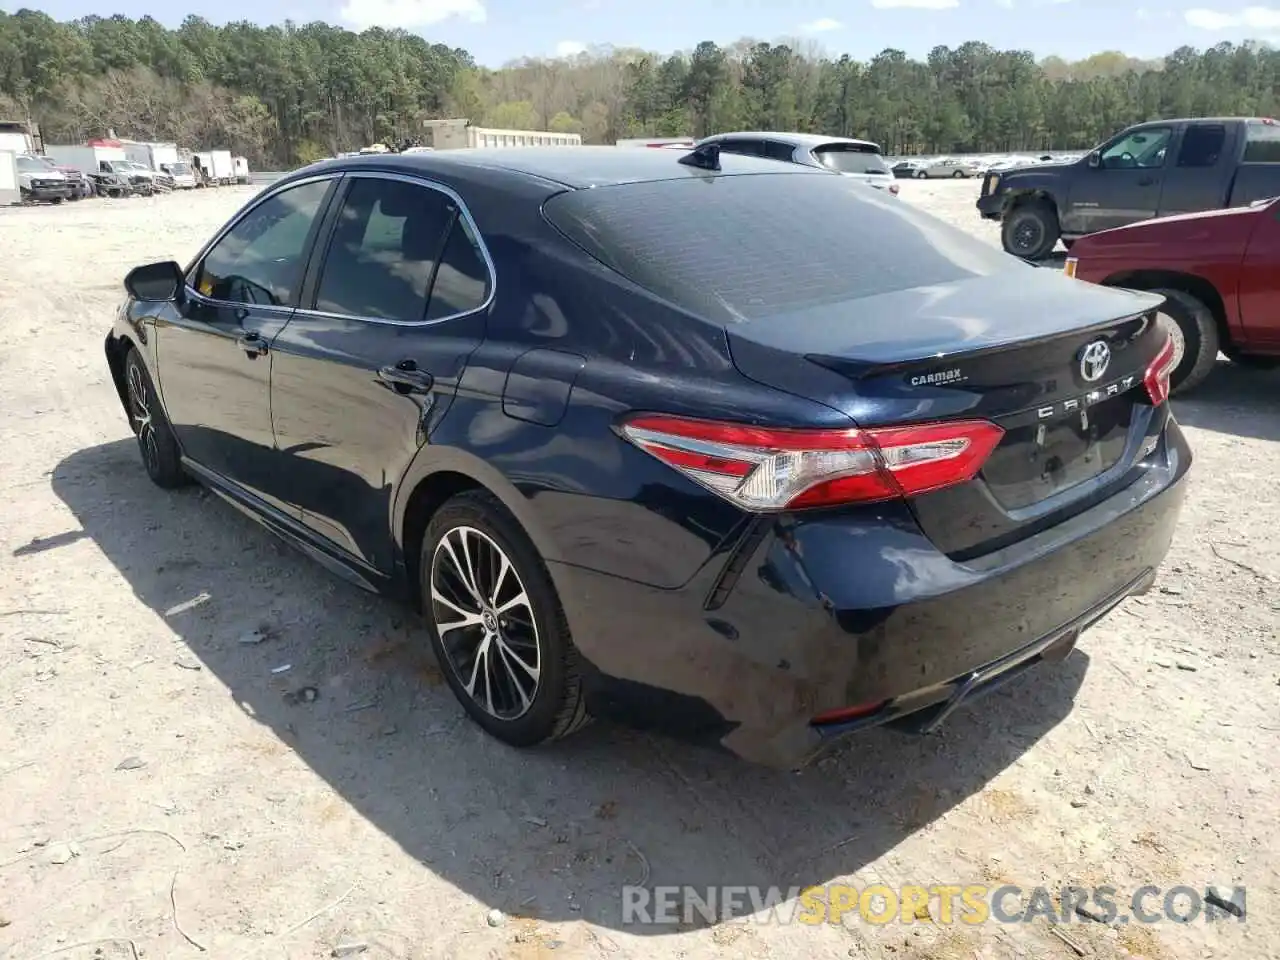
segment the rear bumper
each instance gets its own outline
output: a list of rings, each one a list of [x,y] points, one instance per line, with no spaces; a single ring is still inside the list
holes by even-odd
[[[1169,548],[1179,516],[1191,454],[1173,418],[1141,478],[1114,496],[1057,526],[977,562],[952,562],[925,538],[904,506],[888,505],[851,517],[794,515],[754,521],[680,590],[662,590],[560,563],[550,564],[577,644],[585,659],[587,703],[594,714],[727,749],[749,761],[782,767],[800,766],[836,739],[863,727],[911,718],[926,729],[948,711],[1040,661],[1068,651],[1077,636],[1127,596],[1148,587]],[[819,715],[869,703],[877,708],[853,721],[813,723]]]

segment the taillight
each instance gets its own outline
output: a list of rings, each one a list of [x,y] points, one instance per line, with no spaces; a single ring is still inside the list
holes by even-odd
[[[973,420],[870,429],[782,429],[660,415],[638,415],[624,422],[620,431],[628,441],[712,491],[748,511],[772,511],[880,501],[900,497],[912,497],[973,479],[1003,435],[1001,427],[987,421]]]
[[[888,192],[895,196],[899,194],[900,188],[898,184],[893,183],[888,186]]]
[[[1169,398],[1170,390],[1170,378],[1175,366],[1175,351],[1172,339],[1166,332],[1164,344],[1147,368],[1143,378],[1145,386],[1153,405],[1158,406]]]

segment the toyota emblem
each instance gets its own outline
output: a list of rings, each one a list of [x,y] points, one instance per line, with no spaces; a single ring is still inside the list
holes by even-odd
[[[1110,363],[1111,351],[1107,343],[1103,340],[1096,340],[1084,347],[1080,355],[1080,373],[1085,382],[1095,382],[1104,376]]]

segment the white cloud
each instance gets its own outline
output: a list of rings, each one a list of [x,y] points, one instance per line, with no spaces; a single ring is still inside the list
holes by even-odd
[[[573,57],[585,52],[587,48],[585,43],[571,40],[563,40],[557,44],[555,49],[557,57]]]
[[[1254,6],[1245,8],[1237,12],[1222,11],[1204,8],[1195,8],[1186,11],[1184,16],[1187,24],[1193,27],[1208,31],[1219,31],[1237,28],[1261,31],[1271,31],[1280,30],[1280,9],[1266,7]]]
[[[475,23],[484,23],[488,16],[482,0],[347,0],[340,13],[343,20],[361,29],[375,26],[410,29],[433,25],[454,18],[465,20]]]
[[[916,9],[939,10],[959,7],[959,0],[871,0],[871,6],[880,9],[909,8]]]
[[[839,21],[831,18],[822,18],[802,24],[800,30],[806,33],[814,33],[835,31],[843,28],[843,24]]]

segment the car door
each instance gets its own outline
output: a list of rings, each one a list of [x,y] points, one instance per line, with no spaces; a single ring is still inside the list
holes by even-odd
[[[1165,173],[1159,204],[1159,216],[1216,209],[1226,206],[1227,179],[1223,171],[1228,158],[1235,159],[1235,142],[1229,142],[1228,126],[1220,122],[1197,122],[1187,124],[1176,146],[1176,157]]]
[[[1250,349],[1280,350],[1280,270],[1276,269],[1280,261],[1280,199],[1270,202],[1252,233],[1241,264],[1238,283],[1239,311],[1243,331],[1242,335],[1233,330]]]
[[[297,302],[309,252],[335,179],[319,177],[272,192],[245,210],[202,252],[188,272],[186,295],[157,331],[157,351],[162,401],[185,455],[203,469],[240,486],[278,508],[288,503],[281,493],[270,409],[271,341],[286,324]]]
[[[361,564],[384,575],[393,571],[394,558],[390,520],[394,488],[449,405],[469,356],[483,340],[487,310],[495,289],[492,262],[459,196],[446,187],[400,174],[350,173],[327,222],[323,258],[317,256],[308,277],[303,305],[273,343],[272,405],[275,436],[282,453],[294,501],[305,524]]]
[[[1091,233],[1155,217],[1159,209],[1169,145],[1173,135],[1173,126],[1144,128],[1122,135],[1099,151],[1099,163],[1095,166],[1085,165],[1073,179],[1068,210],[1063,220],[1064,233]]]

